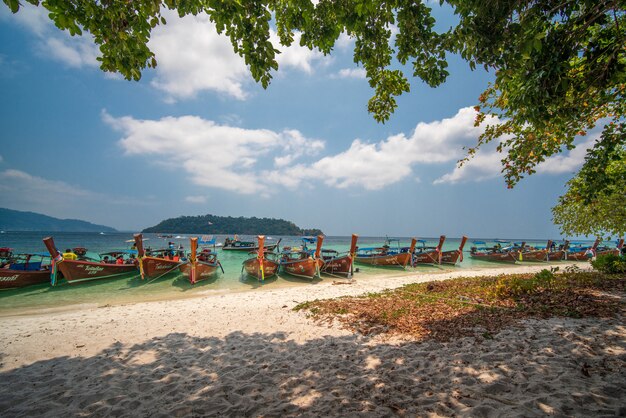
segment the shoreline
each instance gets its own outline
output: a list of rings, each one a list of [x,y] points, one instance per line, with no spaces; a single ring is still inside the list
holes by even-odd
[[[293,286],[153,302],[140,302],[124,305],[89,307],[52,314],[46,312],[0,318],[0,415],[59,415],[78,414],[146,416],[158,411],[167,416],[212,415],[256,416],[335,415],[362,413],[375,415],[488,416],[501,414],[531,416],[558,413],[569,415],[625,414],[620,388],[626,384],[626,377],[620,372],[626,364],[626,329],[622,318],[609,318],[527,320],[488,339],[467,337],[445,343],[405,341],[361,336],[335,326],[320,325],[291,308],[304,301],[376,292],[410,283],[461,277],[539,272],[550,264],[439,273],[392,275],[334,285],[331,280],[311,286]]]

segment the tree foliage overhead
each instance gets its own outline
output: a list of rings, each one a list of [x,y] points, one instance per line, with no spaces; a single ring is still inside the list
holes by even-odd
[[[243,57],[254,79],[266,88],[278,67],[276,56],[279,52],[270,41],[270,26],[274,24],[281,44],[287,47],[293,43],[295,32],[301,32],[300,45],[329,54],[342,32],[354,38],[354,62],[363,66],[374,93],[367,106],[376,121],[386,122],[397,107],[396,97],[411,89],[407,77],[400,68],[411,67],[412,74],[434,88],[444,82],[448,75],[446,58],[448,53],[460,54],[472,67],[481,66],[495,73],[495,80],[478,99],[476,124],[489,121],[475,148],[469,150],[470,157],[484,144],[495,141],[503,155],[503,173],[508,186],[512,187],[524,176],[534,173],[536,166],[550,156],[575,146],[575,136],[584,135],[598,123],[613,122],[613,128],[605,128],[596,149],[611,149],[626,142],[624,132],[626,76],[626,2],[622,0],[545,0],[523,1],[489,0],[440,0],[442,6],[452,8],[459,22],[447,31],[437,32],[431,10],[424,2],[404,0],[321,0],[315,4],[309,0],[45,0],[25,0],[45,7],[56,26],[77,36],[88,30],[100,48],[102,70],[119,72],[128,79],[138,80],[143,70],[157,65],[156,58],[147,46],[152,28],[167,23],[161,15],[162,8],[176,10],[180,16],[205,12],[219,31],[228,36],[236,53]],[[18,0],[2,0],[16,13],[20,7]],[[596,189],[611,189],[610,183],[596,182]],[[583,205],[595,197],[583,196]],[[622,136],[610,135],[616,128]],[[577,194],[588,193],[590,189],[580,190]]]

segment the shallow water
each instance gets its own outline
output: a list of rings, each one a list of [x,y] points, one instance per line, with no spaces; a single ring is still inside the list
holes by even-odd
[[[249,257],[246,252],[224,251],[218,248],[218,258],[225,269],[209,280],[200,282],[192,286],[186,278],[176,272],[152,281],[142,281],[138,274],[117,278],[94,281],[71,285],[63,282],[57,286],[41,285],[19,289],[0,291],[0,315],[44,309],[56,309],[78,304],[102,305],[130,303],[139,301],[160,300],[191,297],[207,294],[237,292],[261,288],[276,288],[294,286],[310,286],[320,282],[335,279],[327,276],[312,281],[281,274],[262,283],[241,274],[242,262]],[[98,258],[98,254],[117,249],[128,249],[132,244],[132,233],[112,233],[104,235],[96,233],[54,233],[55,245],[61,250],[81,246],[88,248],[88,256]],[[13,248],[14,252],[46,252],[41,238],[51,235],[40,232],[7,232],[0,235],[0,247],[7,246]],[[473,260],[469,256],[470,240],[465,248],[465,259],[456,266],[420,266],[406,269],[417,273],[433,273],[490,267],[502,267],[503,264]],[[182,244],[185,249],[189,249],[189,236],[181,234],[170,238],[160,238],[155,234],[144,234],[145,245],[154,248],[165,248],[170,240],[177,247]],[[385,268],[356,265],[355,278],[374,278],[378,275],[405,274],[404,270],[397,268]],[[351,237],[325,237],[324,247],[341,251],[348,251]],[[383,245],[385,237],[360,237],[358,244],[361,248]],[[273,236],[269,241],[281,240],[280,246],[301,246],[300,237],[289,237]],[[458,248],[461,239],[449,237],[444,244],[444,251]],[[427,239],[426,246],[437,246],[438,239]],[[410,245],[410,238],[400,238],[400,245],[406,246]],[[527,240],[530,245],[545,245],[545,241]],[[217,235],[217,242],[222,244],[226,236]],[[253,237],[240,236],[243,241]]]

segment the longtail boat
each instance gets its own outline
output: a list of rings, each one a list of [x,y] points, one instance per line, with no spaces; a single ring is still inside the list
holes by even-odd
[[[574,243],[572,247],[567,251],[567,260],[582,261],[587,261],[592,258],[596,255],[596,250],[601,240],[597,238],[592,246],[585,245],[580,243]]]
[[[223,270],[221,263],[217,259],[217,253],[212,252],[208,249],[203,250],[198,253],[198,237],[190,238],[190,252],[187,262],[179,266],[180,272],[185,276],[187,276],[191,284],[195,284],[199,281],[210,279],[217,271],[218,267]]]
[[[254,256],[248,259],[243,262],[242,271],[245,269],[247,274],[256,278],[260,281],[263,281],[268,278],[277,274],[279,267],[279,262],[273,259],[277,256],[273,253],[266,254],[264,244],[265,236],[257,236],[258,244],[256,252],[252,252],[251,255],[254,254]],[[266,256],[271,254],[270,259]]]
[[[60,271],[67,282],[71,284],[86,281],[102,279],[117,278],[135,273],[137,269],[135,260],[128,258],[119,263],[108,263],[103,261],[79,259],[76,260],[64,259],[55,246],[54,241],[52,237],[45,237],[43,241],[50,254],[52,261],[50,276],[52,285],[58,284],[58,272]]]
[[[517,257],[518,255],[517,250],[511,250],[515,247],[508,247],[502,248],[499,241],[492,247],[487,247],[485,241],[474,241],[475,246],[471,247],[470,252],[470,257],[474,259],[485,261],[495,262],[516,263]],[[482,247],[478,247],[478,245],[483,245]]]
[[[179,255],[174,252],[174,250],[168,249],[151,251],[148,255],[143,246],[143,238],[142,234],[134,234],[135,246],[137,250],[137,258],[142,279],[155,279],[164,276],[168,274],[177,272],[179,266],[182,262]]]
[[[318,235],[316,241],[316,248],[314,253],[309,252],[305,246],[301,248],[286,248],[281,254],[279,262],[282,271],[293,276],[311,279],[315,277],[320,277],[320,270],[324,263],[320,256],[324,235]]]
[[[441,254],[441,262],[445,264],[451,264],[453,265],[457,263],[457,261],[462,262],[463,260],[463,249],[468,237],[464,236],[463,235],[460,245],[458,249],[447,251],[443,251]]]
[[[405,268],[411,260],[417,241],[414,237],[409,248],[406,252],[401,252],[400,248],[391,250],[390,246],[391,240],[387,240],[385,245],[383,247],[365,248],[358,249],[354,261],[357,263],[375,266],[391,266]]]
[[[441,234],[438,245],[435,247],[427,247],[425,239],[416,241],[422,245],[416,246],[415,250],[413,254],[412,263],[413,266],[417,264],[441,264],[441,258],[442,254],[441,250],[445,241],[446,236]]]
[[[552,245],[552,240],[548,240],[547,244],[545,248],[541,248],[523,247],[521,251],[518,255],[520,261],[539,262],[543,262],[548,261],[548,254]]]
[[[612,254],[617,256],[621,255],[623,246],[624,244],[624,239],[620,239],[616,244],[616,248],[611,248],[607,246],[601,246],[603,247],[598,246],[596,250],[596,256]]]
[[[223,250],[232,251],[245,251],[247,252],[258,251],[259,247],[254,241],[241,241],[236,234],[233,238],[226,238],[224,243],[222,247]],[[264,244],[264,252],[273,252],[279,245],[282,239],[279,239],[276,243],[270,244]]]
[[[338,251],[323,248],[320,254],[323,264],[320,269],[322,273],[330,275],[338,275],[348,277],[353,277],[353,261],[355,257],[358,235],[356,234],[352,234],[350,249],[348,253],[339,253]]]
[[[557,261],[566,259],[567,253],[569,246],[569,241],[567,240],[557,248],[554,242],[552,240],[552,244],[548,250],[546,257],[547,261]]]
[[[3,247],[0,251],[0,290],[19,288],[31,285],[46,283],[50,283],[50,255],[42,253],[13,254],[11,248]]]

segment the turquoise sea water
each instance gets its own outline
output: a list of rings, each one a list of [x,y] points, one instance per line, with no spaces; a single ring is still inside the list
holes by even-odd
[[[313,281],[293,277],[281,273],[278,277],[269,279],[262,283],[241,274],[242,262],[250,256],[245,252],[224,251],[218,248],[218,258],[224,267],[224,273],[219,272],[211,279],[192,286],[184,276],[173,274],[151,281],[142,281],[138,275],[112,279],[99,280],[71,285],[63,283],[57,286],[41,285],[13,290],[0,291],[0,315],[4,315],[43,309],[56,309],[78,304],[93,304],[98,305],[130,303],[140,301],[193,297],[207,294],[243,291],[269,287],[276,288],[294,286],[311,286],[322,281],[331,281],[335,278],[324,276]],[[133,233],[53,233],[55,244],[59,250],[81,246],[88,248],[88,256],[98,258],[99,253],[119,249],[129,249],[132,243]],[[10,246],[16,252],[46,252],[42,238],[53,234],[38,232],[5,232],[0,235],[0,247]],[[418,273],[432,273],[484,267],[498,267],[502,264],[477,261],[468,257],[473,238],[465,246],[465,260],[456,266],[421,266],[406,269]],[[145,245],[154,248],[165,248],[170,241],[189,249],[189,234],[175,235],[171,238],[160,238],[155,234],[144,234]],[[360,270],[354,274],[356,279],[374,280],[377,275],[406,274],[401,268],[379,268],[355,265]],[[325,237],[324,246],[342,252],[349,250],[350,237],[336,237]],[[363,248],[384,245],[385,237],[359,237],[358,245]],[[272,236],[270,241],[281,239],[281,246],[300,246],[300,237],[288,236]],[[443,250],[451,250],[459,247],[460,238],[447,238]],[[545,246],[545,240],[525,240],[528,244]],[[436,246],[439,238],[421,238],[427,240],[427,246]],[[410,245],[410,238],[399,238],[402,246]],[[222,244],[226,236],[217,234],[217,242]],[[249,236],[239,236],[243,240],[253,239]]]

